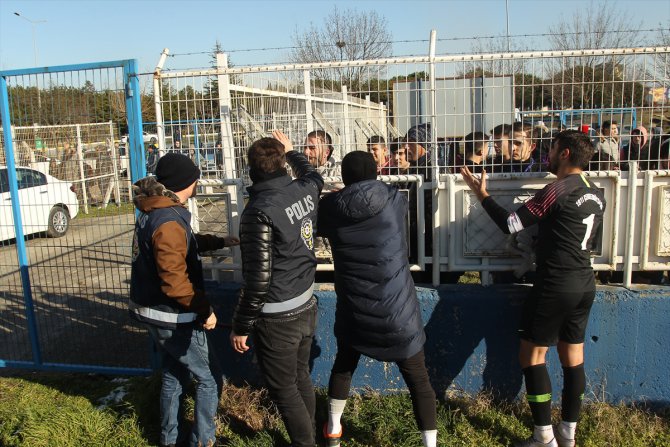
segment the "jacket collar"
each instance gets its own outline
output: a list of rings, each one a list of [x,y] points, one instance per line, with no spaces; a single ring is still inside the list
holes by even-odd
[[[292,178],[288,175],[287,175],[260,182],[255,183],[247,189],[251,198],[258,194],[264,191],[270,190],[274,190],[283,188],[287,186],[292,182]]]

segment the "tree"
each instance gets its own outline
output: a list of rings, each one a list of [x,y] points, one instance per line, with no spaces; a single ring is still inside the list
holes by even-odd
[[[488,53],[495,54],[524,51],[531,51],[527,46],[518,44],[515,40],[510,40],[508,46],[508,39],[503,35],[489,38],[477,38],[470,47],[473,53],[480,54],[484,54]],[[504,75],[519,74],[524,72],[526,61],[522,60],[497,59],[489,61],[476,62],[477,70],[493,73],[499,76]],[[461,75],[465,75],[468,71],[465,67],[461,70]]]
[[[581,9],[574,11],[570,20],[563,17],[559,23],[549,27],[550,34],[549,39],[554,50],[562,50],[600,49],[630,47],[639,46],[642,40],[640,30],[643,22],[631,20],[631,15],[619,10],[609,2],[602,1],[598,4],[592,1],[587,9]],[[580,58],[579,65],[592,68],[603,61],[597,56]]]
[[[664,28],[660,28],[658,32],[657,44],[663,46],[670,46],[670,31]]]
[[[389,57],[392,53],[391,34],[388,30],[386,19],[374,11],[360,12],[348,9],[341,11],[336,6],[326,18],[323,24],[319,26],[313,24],[303,33],[296,32],[293,37],[294,50],[290,53],[290,59],[296,63],[314,63],[347,60],[362,60]],[[343,84],[351,85],[355,82],[361,82],[369,79],[382,77],[379,67],[349,67],[336,70],[313,70],[312,75],[319,80],[340,80]]]

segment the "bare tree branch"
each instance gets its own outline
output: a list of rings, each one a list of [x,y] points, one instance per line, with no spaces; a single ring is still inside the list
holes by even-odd
[[[301,33],[296,31],[293,37],[293,43],[296,48],[290,53],[290,59],[297,63],[325,62],[329,61],[373,59],[387,57],[392,54],[391,34],[388,30],[386,19],[374,11],[360,12],[349,9],[342,11],[335,6],[323,23],[318,26],[312,23],[307,30]],[[315,70],[312,75],[318,80],[338,80],[349,85],[353,82],[360,82],[368,79],[366,67],[351,67],[338,70]]]

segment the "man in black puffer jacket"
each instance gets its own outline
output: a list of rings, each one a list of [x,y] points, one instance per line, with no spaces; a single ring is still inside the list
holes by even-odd
[[[231,342],[237,352],[242,353],[248,351],[247,336],[253,332],[258,361],[271,397],[277,406],[294,447],[315,447],[314,417],[315,409],[315,396],[309,369],[310,352],[316,324],[317,304],[313,295],[316,260],[313,250],[314,244],[313,225],[316,219],[316,208],[323,185],[322,177],[303,155],[293,150],[290,140],[281,132],[273,132],[274,138],[263,138],[253,143],[248,152],[248,158],[253,186],[248,188],[250,199],[241,217],[240,232],[244,285],[234,314]],[[293,181],[284,167],[287,160],[297,178]]]
[[[329,383],[329,420],[323,431],[329,446],[339,446],[342,430],[340,419],[344,409],[354,371],[362,354],[378,360],[396,362],[409,388],[413,403],[415,415],[425,446],[432,447],[436,446],[436,403],[425,365],[424,350],[425,335],[415,288],[409,269],[405,224],[408,207],[407,199],[397,189],[376,180],[376,165],[371,154],[356,150],[343,158],[342,173],[345,188],[322,199],[320,203],[317,228],[320,235],[328,238],[332,246],[335,269],[335,288],[337,295],[335,330],[338,348]]]

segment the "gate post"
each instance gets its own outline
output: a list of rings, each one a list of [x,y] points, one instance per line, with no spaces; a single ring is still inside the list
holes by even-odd
[[[0,113],[3,125],[6,164],[7,168],[16,240],[17,254],[20,273],[24,297],[25,311],[32,351],[33,361],[37,366],[42,364],[41,348],[39,342],[39,335],[36,323],[29,269],[29,262],[24,237],[19,198],[13,142],[14,137],[12,133],[8,89],[5,76],[0,75]]]
[[[135,183],[138,180],[146,176],[146,164],[144,160],[142,129],[143,122],[142,122],[140,90],[138,76],[138,63],[136,59],[125,61],[123,68],[124,72],[125,94],[125,98],[127,114],[128,134],[128,152],[130,159],[131,179],[131,183]]]
[[[216,58],[218,82],[219,111],[220,119],[220,130],[224,167],[224,175],[226,179],[232,179],[237,177],[237,169],[235,155],[234,141],[232,133],[231,114],[232,101],[230,91],[230,80],[228,74],[221,74],[220,71],[228,68],[228,58],[226,53],[217,53]]]
[[[431,30],[429,55],[430,59],[430,99],[429,103],[430,109],[430,120],[432,128],[431,140],[431,144],[433,148],[431,156],[432,171],[432,192],[431,196],[432,204],[432,226],[431,230],[433,235],[432,242],[432,283],[434,287],[440,284],[440,266],[441,262],[440,249],[440,239],[439,186],[438,150],[437,139],[436,94],[435,63],[436,30]]]

